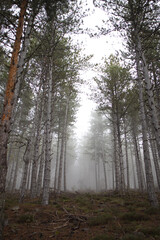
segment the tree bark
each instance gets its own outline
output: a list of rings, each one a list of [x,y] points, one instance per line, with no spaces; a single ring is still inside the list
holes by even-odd
[[[153,158],[153,160],[155,168],[156,175],[158,187],[160,191],[160,168],[158,160],[157,151],[156,145],[155,143],[155,139],[154,141],[153,136],[150,129],[149,128],[149,132],[150,142],[151,150]]]
[[[37,105],[36,109],[34,122],[35,130],[34,148],[33,155],[32,173],[31,182],[31,197],[34,198],[36,197],[36,193],[37,185],[36,186],[37,180],[37,170],[39,157],[39,153],[40,137],[41,124],[42,112],[42,102],[39,96],[37,98]],[[40,94],[41,87],[40,85],[39,88],[39,92]],[[40,109],[38,109],[39,105],[39,101],[40,103]]]
[[[17,69],[19,52],[21,43],[23,29],[24,17],[26,11],[27,5],[28,0],[23,0],[20,7],[20,12],[18,25],[16,33],[16,38],[14,44],[13,50],[10,67],[7,85],[6,88],[4,100],[4,104],[1,122],[0,125],[0,195],[1,193],[0,200],[0,239],[3,239],[3,229],[4,213],[5,195],[4,197],[5,191],[5,187],[7,171],[7,147],[9,135],[10,131],[11,117],[13,106],[14,95],[16,80]]]
[[[48,92],[47,109],[47,113],[46,130],[46,140],[45,157],[45,163],[44,174],[43,187],[42,200],[42,204],[44,205],[48,205],[49,201],[50,180],[51,162],[51,131],[52,107],[52,88],[53,70],[53,60],[51,56],[50,61],[49,77],[48,86]]]
[[[114,160],[115,172],[115,184],[116,182],[115,186],[116,185],[115,187],[116,191],[119,191],[120,187],[120,178],[119,163],[117,153],[117,133],[116,118],[114,111],[112,114],[112,120],[113,128],[112,126],[113,136],[113,156]]]
[[[134,145],[135,159],[136,163],[136,167],[137,177],[139,190],[143,192],[144,190],[143,180],[142,173],[142,165],[140,161],[140,159],[138,147],[136,135],[135,125],[134,123],[134,119],[132,122],[132,133]]]
[[[14,97],[13,107],[12,116],[12,123],[11,123],[12,125],[15,119],[16,111],[16,109],[17,101],[19,96],[20,90],[20,86],[23,79],[23,73],[25,62],[26,57],[27,53],[27,50],[30,43],[30,37],[33,23],[34,19],[34,17],[33,13],[32,13],[29,19],[28,25],[26,30],[23,43],[22,48],[20,52],[18,64],[18,68],[16,77],[16,81]]]
[[[153,207],[158,207],[159,204],[158,203],[157,197],[155,192],[153,176],[152,171],[151,162],[150,158],[148,142],[147,131],[147,126],[145,112],[143,96],[143,92],[142,81],[140,70],[140,50],[139,45],[138,43],[136,50],[136,62],[138,81],[139,93],[140,109],[142,128],[143,149],[145,169],[147,185],[147,190],[150,202]],[[137,38],[137,35],[136,36]]]
[[[125,189],[125,185],[124,172],[124,165],[123,160],[122,145],[121,139],[120,126],[120,120],[117,114],[117,132],[118,148],[119,161],[120,167],[120,191],[123,193]]]
[[[37,185],[37,196],[40,196],[42,187],[43,177],[44,163],[44,159],[45,145],[45,140],[43,136],[42,150],[40,159],[40,163],[38,176]],[[45,137],[45,134],[44,135]]]
[[[128,149],[127,134],[127,130],[125,118],[124,116],[124,130],[125,144],[125,151],[126,155],[125,153],[126,157],[126,166],[127,180],[127,190],[131,189],[130,188],[130,184],[129,171],[129,164],[128,153]]]
[[[24,163],[24,167],[22,181],[20,195],[20,200],[18,201],[22,202],[23,202],[23,201],[26,191],[27,178],[28,168],[30,158],[31,144],[31,140],[28,140],[27,143],[25,152],[23,158]]]
[[[14,95],[16,80],[17,67],[18,63],[18,58],[21,42],[23,29],[24,17],[26,10],[27,4],[27,0],[23,0],[21,4],[20,11],[19,21],[16,33],[16,37],[13,49],[9,73],[8,80],[5,93],[4,104],[3,112],[0,127],[0,193],[4,193],[5,191],[5,184],[7,169],[7,147],[9,134],[10,130],[11,116],[12,112]]]
[[[54,189],[55,193],[57,189],[57,176],[58,178],[57,174],[58,176],[58,171],[59,157],[60,142],[60,125],[59,123],[58,132],[57,146],[56,159],[55,173],[54,180]]]
[[[14,175],[13,179],[11,192],[14,193],[15,189],[16,189],[16,185],[18,172],[19,165],[20,159],[19,160],[20,156],[20,149],[19,147],[16,155],[16,160],[15,158],[16,163],[14,171]]]
[[[67,190],[66,176],[66,171],[67,171],[66,167],[67,163],[67,155],[66,157],[67,153],[67,137],[65,140],[65,145],[64,149],[65,147],[64,152],[64,192],[68,191]]]
[[[67,129],[67,122],[68,118],[69,102],[69,98],[68,96],[66,103],[65,112],[64,121],[62,129],[62,135],[61,144],[60,159],[59,167],[58,182],[58,192],[62,191],[61,190],[62,174],[62,172],[64,157],[65,144]]]

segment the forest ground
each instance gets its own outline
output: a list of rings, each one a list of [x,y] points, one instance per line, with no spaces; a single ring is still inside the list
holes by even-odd
[[[145,239],[149,240],[160,239],[160,209],[155,209],[151,207],[147,199],[147,195],[134,192],[129,192],[124,197],[112,192],[97,194],[89,193],[63,193],[57,196],[51,193],[50,204],[47,206],[42,206],[40,199],[34,199],[25,198],[23,203],[18,203],[18,195],[8,195],[6,201],[5,211],[7,219],[4,231],[4,240],[47,240],[51,239],[60,240],[110,240],[114,239],[129,240],[141,240]]]

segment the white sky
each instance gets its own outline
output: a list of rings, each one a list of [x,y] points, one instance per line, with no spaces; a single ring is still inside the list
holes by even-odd
[[[84,54],[88,55],[93,54],[94,54],[94,56],[91,61],[93,63],[103,63],[103,59],[101,58],[107,57],[111,54],[115,54],[118,50],[124,49],[123,48],[122,40],[117,32],[113,32],[107,35],[102,35],[99,37],[94,37],[90,38],[89,35],[85,34],[81,34],[77,36],[74,36],[74,41],[83,42]],[[81,138],[86,132],[89,127],[89,123],[91,111],[95,108],[95,103],[91,100],[90,99],[89,95],[91,91],[89,88],[89,86],[85,85],[86,86],[82,86],[81,90],[80,99],[80,104],[81,106],[77,114],[76,130],[75,131],[78,138]],[[107,26],[103,24],[102,20],[107,20],[108,16],[107,17],[107,13],[100,9],[93,6],[92,0],[87,0],[89,6],[91,10],[91,14],[88,16],[84,18],[84,23],[83,27],[91,29],[91,32],[95,33],[97,30],[96,26],[104,26],[108,27]],[[92,84],[93,80],[93,76],[94,78],[96,73],[95,73],[93,69],[89,69],[82,72],[81,78],[88,82]]]

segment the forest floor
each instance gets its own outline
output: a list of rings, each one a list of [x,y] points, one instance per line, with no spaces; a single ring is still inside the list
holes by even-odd
[[[145,239],[149,240],[160,239],[160,209],[155,209],[150,206],[146,195],[142,195],[135,192],[132,192],[124,196],[120,196],[114,193],[108,193],[96,194],[86,193],[82,194],[78,193],[74,194],[70,193],[62,194],[58,196],[51,194],[50,202],[48,206],[42,206],[40,199],[32,199],[26,198],[23,203],[19,204],[17,195],[7,196],[5,211],[7,218],[6,225],[4,231],[4,240],[48,240],[52,239],[59,240],[110,240],[114,239],[127,240],[141,240]]]

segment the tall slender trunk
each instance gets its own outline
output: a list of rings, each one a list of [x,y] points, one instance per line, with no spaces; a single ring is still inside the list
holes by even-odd
[[[67,168],[66,170],[67,160],[67,155],[66,157],[67,151],[67,138],[65,139],[65,143],[64,156],[64,191],[65,193],[67,189],[66,176],[66,172]]]
[[[149,198],[150,201],[152,206],[157,207],[158,207],[159,204],[158,203],[157,197],[155,192],[153,176],[152,172],[150,156],[149,151],[148,141],[147,134],[147,125],[146,121],[144,104],[143,95],[143,91],[142,80],[140,70],[140,52],[139,43],[138,43],[136,51],[136,61],[138,80],[139,93],[140,109],[141,119],[142,127],[142,131],[143,147],[144,161],[145,165],[145,169],[147,185],[147,190]]]
[[[142,172],[142,166],[140,160],[139,152],[137,142],[136,133],[134,121],[132,123],[132,133],[134,145],[135,158],[136,164],[136,170],[137,174],[138,186],[141,192],[142,191],[143,193],[144,189],[143,181]]]
[[[118,115],[117,118],[117,131],[118,147],[119,162],[120,164],[120,191],[124,192],[125,188],[125,184],[124,173],[124,165],[123,160],[122,145],[121,137],[120,128],[120,121]]]
[[[44,159],[45,145],[45,139],[43,136],[42,150],[40,159],[40,163],[38,176],[37,185],[37,196],[40,196],[42,187],[43,177],[44,163]],[[45,134],[44,135],[45,137]]]
[[[16,164],[15,158],[16,160],[17,158],[17,153],[15,150],[14,152],[12,160],[12,163],[10,175],[8,185],[8,191],[11,192],[12,190],[13,180],[14,176],[14,172]]]
[[[96,192],[98,192],[98,176],[97,172],[98,170],[97,165],[98,167],[97,153],[97,146],[96,137],[94,140],[94,154],[95,168],[95,178],[96,188]]]
[[[116,187],[115,185],[116,191],[119,191],[120,187],[120,178],[119,163],[117,153],[117,133],[116,118],[115,113],[112,113],[113,117],[112,115],[112,120],[113,128],[112,126],[113,136],[113,155],[115,170],[115,179]]]
[[[104,173],[105,185],[105,191],[107,191],[107,181],[106,168],[105,158],[104,145],[104,140],[103,138],[103,142],[102,145],[103,143],[102,148],[102,157],[103,169]]]
[[[55,173],[54,180],[54,191],[56,191],[57,187],[57,180],[58,176],[56,175],[58,175],[58,171],[59,157],[60,142],[60,125],[59,123],[58,132],[57,146],[56,159]]]
[[[64,121],[62,129],[62,135],[61,144],[60,159],[59,168],[58,183],[58,192],[62,191],[61,190],[62,174],[62,172],[64,157],[65,144],[67,129],[67,122],[68,118],[69,102],[69,96],[66,103],[65,112]]]
[[[27,183],[26,190],[28,194],[30,192],[31,178],[31,167],[32,169],[31,158],[29,161],[28,171],[27,176]]]
[[[107,180],[106,169],[106,165],[104,159],[103,161],[103,169],[104,173],[105,185],[105,191],[107,191]]]
[[[147,94],[148,100],[150,111],[151,121],[153,126],[156,142],[158,154],[160,160],[160,128],[159,119],[158,121],[156,106],[154,98],[153,90],[153,86],[150,79],[147,65],[146,60],[146,59],[142,50],[140,39],[141,38],[138,38],[139,42],[139,46],[141,51],[142,57],[142,64],[144,73],[145,85],[146,90]]]
[[[149,131],[150,143],[152,155],[153,156],[153,160],[155,168],[156,175],[158,187],[160,191],[160,168],[158,159],[157,154],[157,149],[156,147],[155,140],[152,139],[153,137],[150,129]]]
[[[48,92],[47,109],[47,113],[46,130],[46,138],[45,159],[44,176],[43,185],[42,202],[43,205],[48,205],[49,201],[50,180],[51,162],[51,129],[52,111],[52,90],[53,72],[53,60],[51,56],[50,61],[49,77],[48,86]]]
[[[155,90],[156,94],[156,98],[157,102],[156,100],[158,107],[158,108],[160,111],[160,93],[158,79],[156,75],[156,71],[154,63],[152,61],[152,70],[154,82]],[[157,113],[159,118],[160,115],[159,110]]]
[[[3,229],[4,213],[5,195],[4,197],[5,191],[5,187],[7,171],[7,147],[10,129],[11,120],[11,116],[13,107],[14,93],[15,89],[16,79],[18,60],[19,53],[21,42],[23,29],[24,17],[26,11],[27,5],[28,0],[23,0],[20,7],[20,12],[18,25],[16,33],[16,38],[14,44],[13,50],[10,67],[7,85],[6,88],[4,100],[4,105],[1,122],[0,123],[0,195],[1,193],[0,200],[0,239],[3,239]]]
[[[20,159],[19,160],[20,153],[20,149],[19,147],[17,152],[16,159],[16,163],[14,171],[14,175],[13,180],[11,192],[13,193],[15,191],[16,187],[17,178],[19,165]]]
[[[133,178],[134,185],[134,189],[138,188],[136,186],[136,182],[135,169],[134,161],[133,156],[132,146],[130,142],[130,153],[132,166]]]
[[[20,52],[18,64],[18,68],[16,78],[15,92],[14,97],[13,109],[12,116],[12,123],[14,122],[16,113],[16,109],[17,101],[19,96],[20,90],[20,86],[23,79],[23,74],[22,74],[24,69],[25,61],[29,44],[30,44],[30,37],[33,23],[34,19],[34,14],[32,13],[29,19],[29,20],[25,34],[24,39],[22,46],[22,48]]]
[[[11,156],[12,158],[13,148],[13,144],[12,142],[9,146],[9,150],[7,154],[8,155],[7,159],[7,163],[8,167],[6,179],[6,191],[10,190],[9,189],[10,183],[11,185],[10,180],[12,169],[13,163],[12,165],[12,160]]]
[[[116,162],[112,161],[112,185],[114,191],[115,189],[115,163]]]
[[[124,118],[124,130],[125,144],[125,149],[126,161],[126,165],[127,179],[127,190],[131,189],[130,188],[130,184],[129,171],[129,164],[128,153],[128,149],[127,134],[127,130],[126,126],[125,117]]]
[[[23,158],[24,163],[24,167],[22,181],[20,195],[20,202],[23,202],[24,197],[26,192],[26,188],[27,178],[28,168],[30,156],[31,146],[31,140],[28,140],[27,143],[25,152]]]
[[[37,175],[37,171],[39,155],[40,136],[41,118],[42,114],[41,113],[42,108],[38,109],[38,106],[39,98],[37,98],[37,105],[35,114],[34,123],[35,128],[34,131],[35,136],[34,137],[34,143],[33,160],[32,169],[31,186],[31,197],[34,198],[36,197],[36,187]]]

